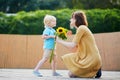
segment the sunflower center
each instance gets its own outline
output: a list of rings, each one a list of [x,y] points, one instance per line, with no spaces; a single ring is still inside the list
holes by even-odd
[[[64,30],[60,29],[59,32],[62,32]]]

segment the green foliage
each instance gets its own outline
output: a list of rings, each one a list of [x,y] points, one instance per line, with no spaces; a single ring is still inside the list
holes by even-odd
[[[120,15],[119,17],[120,13],[120,10],[118,9],[107,9],[103,10],[99,9],[96,9],[92,10],[87,10],[86,12],[88,20],[89,26],[89,27],[93,33],[98,33],[107,32],[111,32],[120,31],[120,26],[119,28],[120,24]]]
[[[70,29],[69,24],[70,24],[70,20],[72,12],[78,10],[76,9],[71,10],[69,9],[63,9],[61,10],[57,10],[53,11],[49,10],[39,10],[32,12],[33,11],[29,12],[22,11],[14,15],[9,16],[1,12],[0,13],[0,33],[3,34],[42,34],[42,33],[44,29],[43,19],[46,14],[54,15],[57,19],[57,24],[55,28],[55,29],[61,26],[62,27],[66,27],[64,28]],[[120,31],[120,10],[118,9],[107,9],[103,10],[99,9],[95,9],[91,10],[84,10],[87,16],[87,20],[88,20],[89,27],[93,33],[112,32],[119,31]],[[76,32],[73,28],[72,30],[74,34]]]
[[[10,29],[9,26],[13,16],[7,17],[4,13],[0,12],[0,33],[4,33],[7,34],[8,33]]]
[[[117,10],[113,10],[113,11],[105,15],[103,24],[105,24],[104,27],[105,31],[111,32],[114,31],[120,31],[120,9],[119,11]],[[110,29],[107,29],[108,28]]]

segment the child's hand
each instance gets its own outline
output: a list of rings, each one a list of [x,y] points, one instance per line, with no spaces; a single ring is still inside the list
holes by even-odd
[[[48,37],[48,35],[42,35],[43,40],[44,39],[47,39]]]
[[[45,39],[51,38],[55,38],[55,36],[53,36],[43,35],[42,38]]]

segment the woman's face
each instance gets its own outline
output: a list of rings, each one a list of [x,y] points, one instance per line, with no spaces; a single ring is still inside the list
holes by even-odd
[[[75,18],[72,17],[70,20],[70,27],[72,28],[76,26],[75,23],[76,22]]]

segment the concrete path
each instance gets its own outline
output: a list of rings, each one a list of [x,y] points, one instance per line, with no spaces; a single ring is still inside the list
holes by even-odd
[[[101,78],[99,79],[84,78],[69,78],[67,74],[69,72],[66,70],[58,70],[56,71],[62,75],[62,76],[55,77],[51,75],[52,71],[51,70],[43,69],[39,71],[42,73],[43,77],[37,77],[32,74],[32,71],[34,70],[30,69],[0,69],[0,80],[120,80],[120,71],[103,71],[103,74]]]

